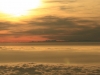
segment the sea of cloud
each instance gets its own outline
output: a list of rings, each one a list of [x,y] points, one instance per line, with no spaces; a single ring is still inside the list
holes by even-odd
[[[100,75],[100,65],[81,65],[75,64],[71,65],[61,64],[53,64],[39,63],[18,63],[12,64],[14,63],[11,63],[7,64],[0,64],[0,75]]]

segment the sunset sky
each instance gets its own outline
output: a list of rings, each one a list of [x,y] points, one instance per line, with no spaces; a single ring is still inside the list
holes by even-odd
[[[100,41],[100,0],[27,0],[0,0],[0,42],[25,42],[34,41],[53,40],[58,40],[65,41],[63,40],[70,41],[68,40],[77,41],[82,41],[86,40],[95,41]]]

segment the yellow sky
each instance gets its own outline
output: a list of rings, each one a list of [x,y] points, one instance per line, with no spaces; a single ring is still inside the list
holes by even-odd
[[[89,40],[86,38],[81,38],[86,36],[89,38],[92,36],[96,35],[95,32],[99,33],[99,29],[98,29],[100,25],[99,18],[100,20],[100,13],[99,15],[100,9],[100,0],[33,0],[14,0],[16,1],[10,0],[3,0],[5,1],[0,0],[0,2],[4,3],[5,4],[0,4],[0,32],[1,40],[5,38],[9,37],[8,40],[11,37],[13,37],[13,39],[16,39],[16,35],[18,39],[22,38],[23,36],[27,36],[28,38],[26,39],[30,40],[34,40],[33,37],[38,37],[43,39],[51,39],[64,40],[68,39],[69,40],[75,40],[78,38],[81,40]],[[98,38],[91,38],[91,40],[95,39],[99,39],[99,35]],[[88,34],[86,33],[87,31],[88,33]],[[17,15],[15,14],[18,13]],[[59,39],[58,37],[59,35]],[[19,4],[16,4],[17,3]],[[75,38],[72,38],[73,37]]]
[[[29,18],[36,18],[40,16],[44,16],[44,15],[56,15],[56,16],[60,16],[61,17],[63,16],[63,17],[99,17],[99,12],[100,11],[99,8],[100,8],[99,2],[100,3],[100,0],[96,0],[94,1],[94,0],[85,0],[84,2],[83,0],[64,0],[62,1],[62,0],[40,0],[41,1],[41,3],[37,2],[37,4],[35,4],[37,0],[36,1],[33,1],[33,3],[29,3],[30,5],[29,6],[25,6],[24,2],[25,3],[25,0],[18,1],[18,4],[20,4],[20,5],[17,5],[17,3],[15,3],[16,5],[14,6],[14,4],[13,3],[14,1],[13,0],[5,0],[0,2],[1,2],[5,3],[5,4],[2,4],[1,7],[3,6],[3,7],[5,7],[5,8],[0,8],[1,9],[1,13],[0,14],[1,17],[0,17],[0,20],[3,20],[6,21],[7,19],[8,21],[12,21],[18,19],[19,20],[23,18],[25,19],[26,18],[26,19],[29,19]],[[8,3],[9,1],[13,1],[11,4]],[[12,5],[9,7],[8,6],[6,6],[6,3],[7,5]],[[23,2],[23,3],[19,3],[19,2]],[[11,7],[11,6],[14,6],[14,7]],[[29,1],[32,2],[31,0]],[[16,7],[16,9],[14,7]],[[24,8],[24,10],[22,10]],[[5,12],[3,13],[3,11]],[[17,13],[17,11],[19,12]],[[11,12],[11,14],[9,14]],[[33,6],[32,5],[33,4]],[[32,7],[34,7],[32,8]],[[10,8],[12,8],[10,9]],[[25,10],[25,9],[27,9]],[[26,1],[27,2],[27,1]],[[35,3],[34,3],[35,2]],[[23,5],[22,5],[23,4]],[[34,5],[35,4],[35,5]],[[5,6],[4,5],[5,5]],[[18,6],[18,7],[17,6]],[[7,8],[8,7],[8,8]],[[21,8],[20,8],[21,7]],[[18,8],[19,8],[19,9]]]

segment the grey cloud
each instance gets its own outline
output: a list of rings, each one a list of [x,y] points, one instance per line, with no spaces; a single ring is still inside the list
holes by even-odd
[[[61,32],[61,30],[46,28],[48,29],[42,29],[30,30],[23,33],[25,34],[38,35],[56,35],[54,34],[58,35],[56,34],[60,35],[58,34],[64,31],[62,30]]]
[[[7,29],[12,26],[11,25],[9,22],[0,22],[0,31],[3,30],[9,30]]]
[[[32,29],[23,33],[26,34],[24,33],[30,34],[32,34],[35,35],[33,34],[37,35],[35,34],[40,35],[53,35],[51,34],[57,35],[67,33],[65,32],[69,30],[69,28],[73,28],[77,25],[75,23],[70,20],[73,18],[62,18],[51,16],[46,16],[41,18],[36,19],[36,21],[32,21],[28,22],[28,25],[32,26],[30,27],[32,28],[33,26],[33,29]],[[40,29],[42,28],[36,29],[34,29],[35,26],[41,26],[46,28],[42,29],[44,28]]]
[[[100,34],[99,36],[100,32],[100,27],[95,27],[97,28],[85,28],[87,29],[83,28],[83,30],[78,30],[80,31],[76,30],[72,30],[75,32],[68,35],[67,34],[63,35],[47,36],[44,36],[51,39],[61,40],[72,41],[92,41],[90,42],[100,41]],[[69,32],[70,32],[70,31],[69,30]]]
[[[73,27],[75,25],[74,21],[71,20],[75,18],[63,18],[52,16],[44,16],[46,17],[35,19],[38,21],[30,21],[29,24],[34,25],[38,26],[37,25],[41,26],[52,27],[50,28],[54,27],[53,28],[57,27],[55,28],[64,27]]]
[[[9,23],[2,23],[1,21],[0,25],[0,29],[5,30],[3,29],[8,29],[10,30],[12,34],[0,35],[3,36],[11,36],[13,35],[17,37],[26,35],[29,36],[33,36],[38,35],[42,36],[46,38],[60,40],[65,40],[78,41],[76,40],[83,41],[89,40],[94,41],[99,41],[100,39],[100,34],[99,36],[100,30],[100,22],[98,21],[86,19],[77,18],[69,17],[64,18],[53,16],[43,16],[45,17],[41,17],[33,20],[27,21],[23,21],[27,23],[24,25],[23,23],[23,29],[19,31],[18,29],[17,31],[13,29],[14,30],[10,29],[11,27],[19,29],[18,28],[18,26],[20,30],[20,25],[14,24],[16,25],[11,26],[13,25]],[[30,29],[26,30],[28,29],[24,30],[25,25],[26,26],[30,27]]]
[[[88,40],[95,40],[93,41],[99,40],[100,36],[99,34],[100,32],[100,26],[98,21],[91,20],[78,18],[70,18],[72,17],[64,18],[52,16],[44,16],[46,17],[39,18],[34,21],[31,21],[27,22],[30,26],[34,28],[34,26],[42,26],[46,28],[42,29],[29,30],[24,32],[22,32],[22,34],[25,33],[23,34],[38,35],[42,35],[47,38],[51,39],[64,40],[71,40],[75,41],[80,40],[80,41],[85,40],[83,41]]]
[[[46,16],[44,17],[35,19],[37,20],[35,21],[29,21],[28,24],[32,26],[35,26],[33,25],[38,26],[45,26],[46,28],[50,27],[48,28],[83,28],[90,27],[91,28],[93,26],[100,26],[99,24],[100,23],[92,20],[88,20],[79,18],[75,18],[71,17],[64,18],[53,16]]]

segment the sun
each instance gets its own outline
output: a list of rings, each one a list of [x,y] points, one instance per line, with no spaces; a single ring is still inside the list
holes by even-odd
[[[41,4],[41,0],[0,0],[0,12],[6,14],[15,16],[19,16],[27,14],[27,13],[29,10],[38,8]]]

